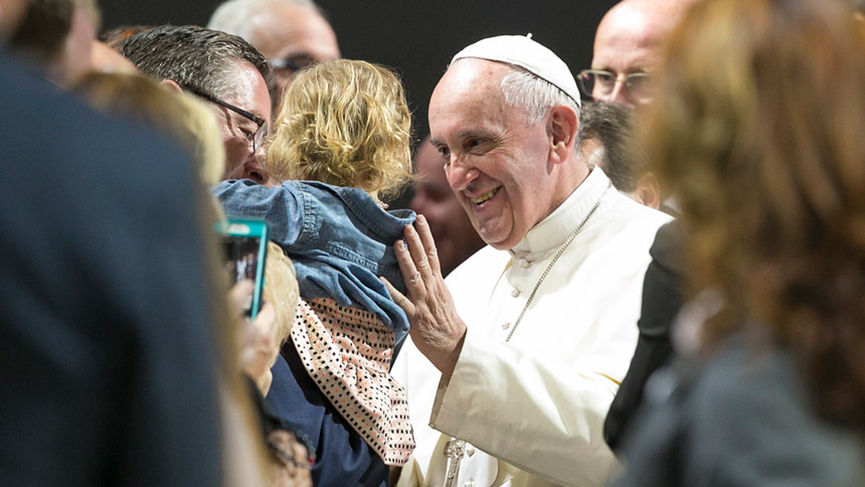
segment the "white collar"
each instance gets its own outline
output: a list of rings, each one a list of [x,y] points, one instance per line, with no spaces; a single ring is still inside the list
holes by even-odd
[[[593,167],[586,178],[568,197],[565,201],[548,216],[529,230],[524,238],[509,251],[514,257],[526,257],[532,254],[543,254],[558,248],[584,219],[601,197],[609,185],[609,179],[599,168]]]

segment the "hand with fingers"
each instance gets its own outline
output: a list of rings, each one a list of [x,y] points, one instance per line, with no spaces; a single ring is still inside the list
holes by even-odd
[[[256,383],[262,393],[266,395],[269,389],[272,379],[270,368],[279,350],[280,343],[277,337],[278,328],[275,309],[271,303],[264,301],[254,321],[243,315],[243,310],[251,303],[254,286],[253,281],[245,280],[239,282],[233,286],[229,294],[229,301],[235,318],[241,321],[239,342],[240,346],[240,363],[242,370],[248,374]]]
[[[394,247],[396,255],[407,289],[407,296],[399,292],[388,282],[382,278],[395,302],[405,311],[411,326],[410,336],[417,347],[441,372],[444,380],[448,380],[452,374],[461,350],[467,327],[457,313],[450,293],[443,279],[435,245],[428,223],[423,215],[419,215],[414,226],[406,226],[404,230],[404,240],[397,241]]]

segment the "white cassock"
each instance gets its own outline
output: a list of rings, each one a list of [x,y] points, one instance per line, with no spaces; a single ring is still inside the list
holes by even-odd
[[[575,485],[602,487],[619,466],[603,439],[603,421],[616,391],[627,370],[636,345],[643,279],[650,257],[648,252],[658,228],[671,217],[640,205],[614,190],[601,170],[594,168],[588,177],[555,212],[531,229],[523,240],[508,252],[485,247],[450,274],[446,280],[460,315],[469,328],[453,375],[448,384],[440,384],[440,372],[408,341],[391,372],[406,387],[417,446],[410,463],[404,467],[399,486],[443,486],[447,460],[443,448],[452,435],[468,443],[454,487]],[[513,328],[530,295],[557,252],[600,198],[601,204],[552,267],[530,303],[521,322]]]

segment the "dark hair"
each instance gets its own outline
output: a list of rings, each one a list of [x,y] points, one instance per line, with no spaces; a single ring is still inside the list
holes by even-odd
[[[26,10],[21,22],[8,41],[8,48],[28,61],[41,65],[49,64],[59,59],[63,51],[65,40],[71,29],[74,6],[72,0],[31,0]]]
[[[247,62],[255,67],[264,79],[272,100],[276,93],[276,86],[272,70],[264,57],[257,49],[241,38],[236,36],[198,26],[178,26],[164,25],[130,36],[121,46],[119,52],[133,62],[142,73],[163,79],[169,79],[181,85],[218,97],[222,97],[231,90],[234,84],[230,78],[238,61]]]
[[[580,112],[580,137],[583,142],[592,139],[598,140],[603,147],[602,168],[617,190],[630,193],[637,189],[637,180],[645,170],[643,163],[644,156],[633,139],[633,117],[630,109],[623,104],[606,102],[585,102]]]

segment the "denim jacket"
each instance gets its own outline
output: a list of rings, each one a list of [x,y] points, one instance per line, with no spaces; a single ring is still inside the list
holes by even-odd
[[[414,223],[415,215],[411,210],[383,211],[371,196],[359,188],[334,186],[312,181],[287,181],[277,188],[266,187],[249,180],[229,180],[220,183],[211,190],[221,202],[228,216],[260,219],[267,222],[270,239],[282,247],[294,263],[301,294],[303,299],[330,298],[345,306],[360,306],[378,315],[384,324],[395,331],[395,345],[398,350],[409,329],[408,320],[402,309],[392,300],[385,286],[377,278],[381,275],[405,294],[405,286],[394,254],[393,243],[402,237],[403,227]]]

